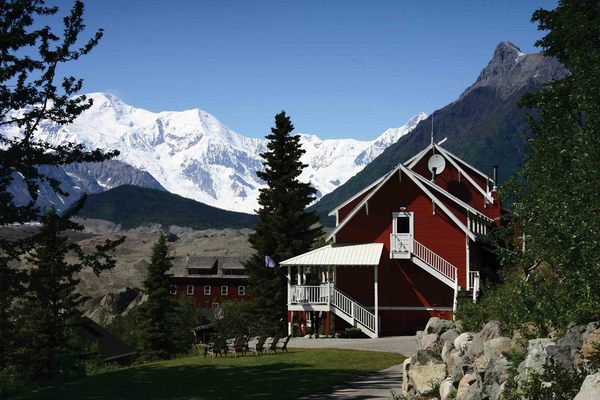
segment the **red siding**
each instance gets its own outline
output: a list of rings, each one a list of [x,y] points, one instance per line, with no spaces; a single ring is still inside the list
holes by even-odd
[[[435,183],[440,187],[490,218],[497,218],[500,214],[500,205],[498,201],[495,205],[485,204],[484,197],[464,176],[460,176],[459,171],[449,162],[447,162],[443,172],[436,176]],[[431,179],[431,173],[426,165],[431,154],[431,151],[419,161],[412,170],[428,179]],[[486,187],[486,181],[479,173],[475,172],[463,163],[455,160],[466,173],[485,191]]]
[[[375,186],[359,196],[343,207],[338,210],[338,223],[341,223],[348,214],[350,214],[353,209],[370,193],[377,187]]]
[[[367,215],[365,207],[356,214],[350,222],[337,233],[336,238],[337,243],[384,243],[384,257],[390,253],[390,235],[392,231],[392,213],[400,211],[400,207],[405,207],[407,211],[414,212],[414,231],[415,239],[435,252],[458,268],[459,284],[464,287],[466,280],[466,250],[465,233],[437,206],[434,214],[433,202],[407,177],[403,175],[401,183],[395,175],[369,201],[369,215]],[[466,215],[463,210],[450,204],[445,205],[466,225]]]

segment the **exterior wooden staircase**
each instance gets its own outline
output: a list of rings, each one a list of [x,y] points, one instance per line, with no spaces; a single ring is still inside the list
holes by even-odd
[[[338,289],[331,283],[326,283],[319,285],[297,285],[291,286],[291,304],[306,305],[306,310],[323,311],[330,311],[344,320],[354,327],[358,328],[369,337],[374,338],[378,336],[378,326],[376,322],[375,314],[352,298]]]

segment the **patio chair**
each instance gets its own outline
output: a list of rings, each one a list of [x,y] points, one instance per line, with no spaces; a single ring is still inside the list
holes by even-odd
[[[249,350],[251,350],[252,351],[254,355],[262,354],[265,348],[265,343],[267,339],[267,336],[261,336],[259,337],[258,337],[256,342],[249,346]]]
[[[271,352],[276,353],[277,348],[277,344],[281,336],[275,335],[272,340],[268,345],[267,347],[267,351]]]
[[[292,336],[293,335],[288,335],[284,340],[283,342],[279,341],[281,342],[276,343],[276,348],[285,351],[286,353],[288,352],[287,347],[288,344]]]
[[[238,356],[236,355],[239,353],[244,356],[247,350],[248,339],[244,336],[239,336],[235,338],[233,342],[229,344],[227,350],[233,352],[234,356]]]
[[[226,342],[225,339],[217,338],[213,343],[208,345],[207,349],[207,353],[214,357],[217,355],[226,356],[227,348]]]

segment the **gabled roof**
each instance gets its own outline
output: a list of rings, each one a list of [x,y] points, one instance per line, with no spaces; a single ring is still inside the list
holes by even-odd
[[[439,146],[434,145],[437,150],[474,186],[484,197],[487,200],[492,204],[494,200],[490,193],[486,189],[481,187],[458,163],[458,162],[462,163],[473,170],[482,175],[485,179],[490,180],[486,175],[477,170],[469,164],[459,159],[455,156]]]
[[[362,190],[344,202],[331,211],[328,215],[331,216],[335,215],[336,212],[342,208],[349,204],[353,201],[378,184],[381,180],[385,178],[386,174],[376,180],[371,184],[366,187]]]
[[[374,266],[379,264],[383,248],[383,243],[372,243],[370,244],[331,244],[286,260],[281,262],[280,265],[300,265],[304,266],[317,265],[344,266]]]
[[[447,191],[440,187],[434,183],[428,180],[419,174],[413,172],[414,176],[422,182],[428,187],[434,190],[448,198],[454,202],[461,207],[465,209],[474,214],[478,215],[489,222],[493,222],[493,219],[487,216],[463,201],[453,195]]]
[[[435,204],[468,236],[475,241],[476,239],[476,235],[468,229],[466,225],[461,221],[446,207],[444,203],[437,198],[419,179],[415,177],[415,174],[402,164],[399,164],[396,168],[386,175],[380,182],[350,213],[333,231],[328,237],[327,240],[331,240],[358,212],[389,180],[393,176],[397,173],[402,173],[414,182],[431,200]]]

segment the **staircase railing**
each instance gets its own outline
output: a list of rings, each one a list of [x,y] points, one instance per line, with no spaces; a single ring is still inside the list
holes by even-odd
[[[427,247],[417,241],[413,239],[413,253],[416,257],[420,259],[426,263],[438,272],[453,282],[457,282],[457,267],[456,267],[438,255]]]
[[[331,304],[369,329],[374,332],[376,331],[376,322],[375,315],[370,311],[356,302],[351,298],[335,288],[332,288],[332,293]]]

